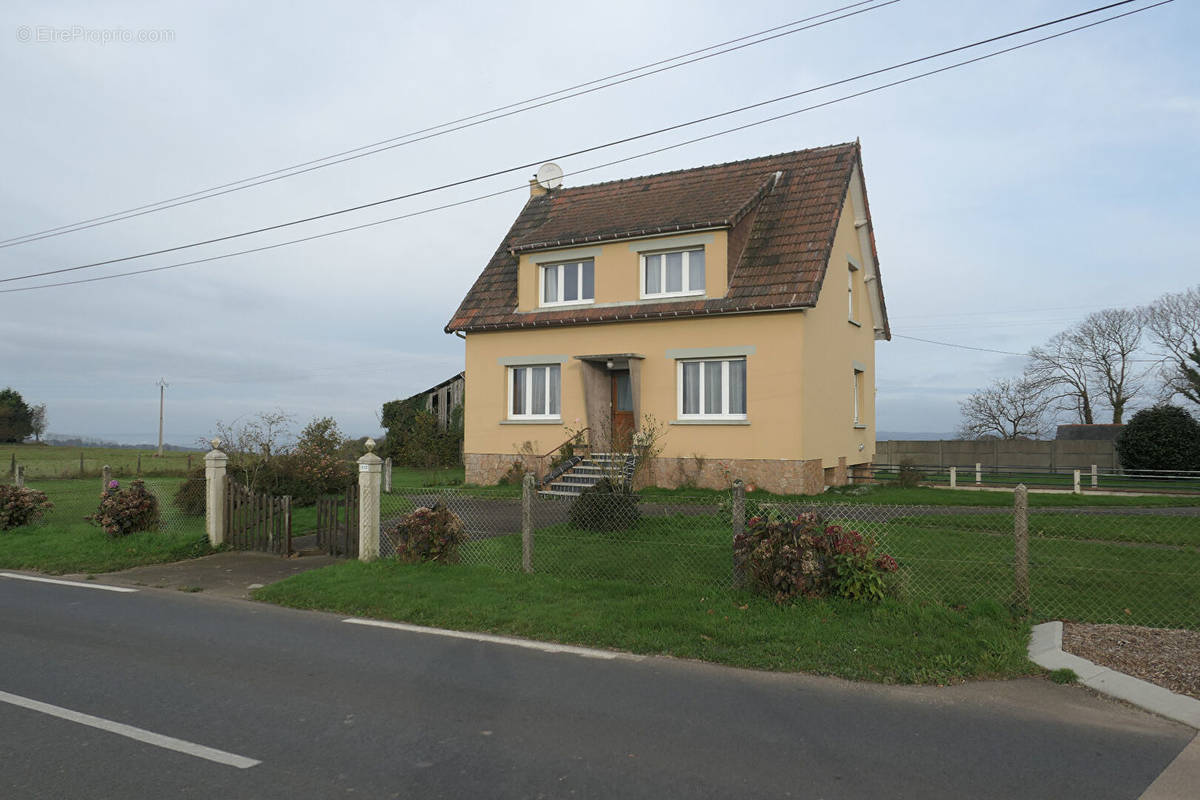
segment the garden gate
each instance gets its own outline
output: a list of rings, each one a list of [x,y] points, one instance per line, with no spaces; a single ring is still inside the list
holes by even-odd
[[[359,487],[355,483],[338,495],[319,498],[317,506],[317,546],[328,555],[357,558],[359,553]]]
[[[291,553],[292,524],[291,509],[291,498],[287,496],[278,497],[256,492],[226,477],[226,505],[224,541],[236,549],[261,551],[287,556]]]

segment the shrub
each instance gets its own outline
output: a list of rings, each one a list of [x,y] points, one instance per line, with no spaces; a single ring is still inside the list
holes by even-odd
[[[898,473],[897,480],[899,486],[906,489],[917,488],[924,479],[924,475],[910,459],[905,459],[900,462]]]
[[[46,511],[53,508],[53,503],[49,501],[45,493],[27,488],[8,485],[0,485],[0,531],[8,530],[30,524],[40,519]]]
[[[96,513],[84,519],[100,526],[111,539],[137,532],[151,530],[156,526],[159,520],[158,500],[146,487],[142,480],[135,478],[127,489],[122,490],[117,481],[111,481],[101,494],[101,502]]]
[[[624,482],[604,478],[594,485],[583,490],[570,506],[568,517],[570,526],[577,529],[604,532],[630,529],[636,525],[641,515],[637,504],[639,499]]]
[[[205,468],[202,464],[189,472],[184,482],[179,485],[172,502],[183,513],[194,516],[200,516],[206,514],[206,475]]]
[[[395,524],[385,528],[384,533],[394,544],[397,558],[406,563],[430,562],[453,563],[458,562],[458,550],[465,537],[465,531],[461,518],[440,502],[431,507],[419,507],[404,516]]]
[[[793,520],[783,520],[775,516],[756,516],[748,520],[746,530],[734,538],[734,556],[738,569],[754,590],[773,597],[776,603],[785,604],[799,597],[836,596],[854,600],[878,602],[887,594],[886,576],[898,570],[898,564],[890,555],[874,553],[874,542],[855,531],[847,530],[835,525],[822,526],[816,514],[801,514]]]
[[[1185,410],[1177,406],[1161,405],[1137,412],[1123,428],[1115,442],[1122,468],[1126,470],[1200,470],[1200,424]]]

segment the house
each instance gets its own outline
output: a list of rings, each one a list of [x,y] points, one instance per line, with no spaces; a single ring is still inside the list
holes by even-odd
[[[871,462],[875,454],[874,341],[890,338],[858,142],[578,187],[548,188],[533,180],[526,204],[445,329],[465,337],[467,388],[473,398],[465,413],[464,457],[467,482],[494,483],[510,468],[519,449],[541,455],[554,449],[574,430],[588,426],[593,450],[628,451],[630,435],[652,416],[667,432],[646,474],[656,485],[725,488],[735,476],[768,491],[811,493],[845,482],[848,467]]]

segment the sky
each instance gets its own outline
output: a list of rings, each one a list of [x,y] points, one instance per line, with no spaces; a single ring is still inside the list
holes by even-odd
[[[1020,372],[1022,357],[925,343],[899,335],[1021,354],[1096,309],[1143,304],[1200,282],[1196,192],[1200,179],[1200,10],[1183,0],[1009,54],[762,125],[600,168],[591,168],[781,112],[792,111],[994,49],[1000,44],[585,155],[563,154],[849,77],[1095,7],[1101,2],[902,0],[855,16],[581,96],[253,188],[0,250],[0,382],[47,406],[50,432],[134,443],[157,440],[160,378],[166,381],[165,439],[191,445],[226,424],[280,408],[298,421],[331,415],[349,436],[378,435],[381,403],[418,392],[463,369],[463,341],[442,330],[526,200],[532,168],[254,236],[42,278],[8,279],[194,243],[401,195],[521,165],[557,161],[572,186],[860,139],[893,341],[877,344],[877,427],[890,432],[952,432],[960,399],[995,378]],[[838,8],[854,0],[722,3],[607,0],[603,3],[55,3],[7,2],[0,12],[0,89],[6,102],[1,130],[0,239],[7,240],[175,197],[388,139]],[[457,206],[295,245],[134,276],[47,288],[31,287],[207,258],[461,202]]]

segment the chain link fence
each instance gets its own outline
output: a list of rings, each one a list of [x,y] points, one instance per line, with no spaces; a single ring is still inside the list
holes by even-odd
[[[28,487],[45,493],[54,506],[53,518],[82,522],[84,517],[96,513],[100,504],[103,482],[99,477],[82,479],[39,479],[26,482]],[[179,478],[163,477],[142,478],[146,487],[155,497],[158,502],[158,521],[155,532],[188,535],[204,535],[205,527],[202,487],[199,507],[191,509],[198,513],[190,513],[175,503],[175,497],[183,480]],[[119,481],[121,488],[128,487],[134,478],[112,478]]]
[[[1027,547],[1018,548],[1017,515],[1012,507],[923,506],[790,501],[766,502],[746,498],[744,520],[768,514],[789,519],[811,512],[821,523],[856,531],[873,540],[876,553],[891,555],[899,564],[896,585],[903,600],[958,606],[985,600],[1029,607],[1036,618],[1200,629],[1200,507],[1030,509],[1027,514]],[[460,520],[465,538],[458,552],[458,563],[571,580],[625,583],[730,592],[736,584],[733,553],[734,494],[648,496],[590,495],[592,500],[534,494],[524,498],[509,492],[460,488],[403,490],[381,496],[381,554],[396,555],[394,533],[403,516],[419,507],[445,506]]]

